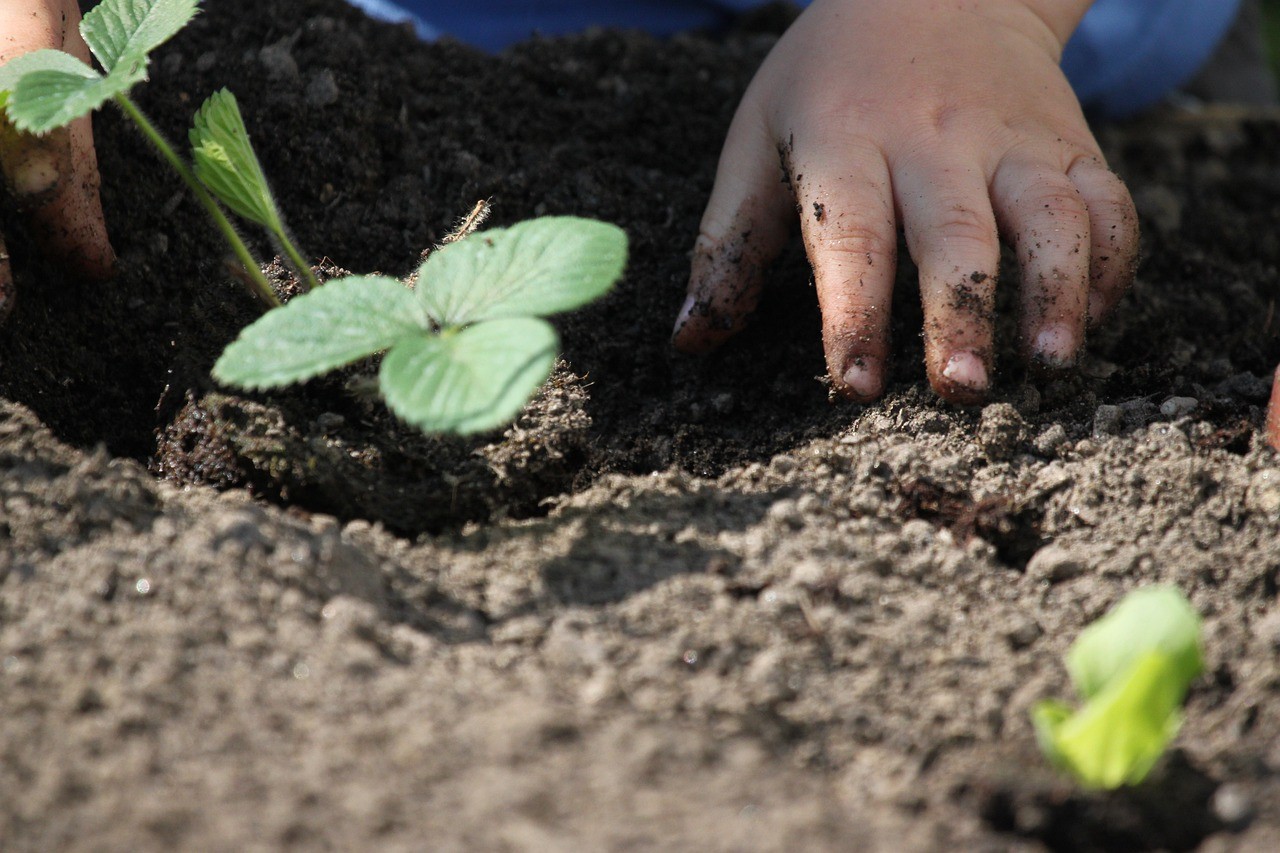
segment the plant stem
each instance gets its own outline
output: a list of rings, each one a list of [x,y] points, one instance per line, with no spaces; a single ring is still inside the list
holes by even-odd
[[[302,283],[303,289],[307,291],[318,288],[320,284],[311,267],[305,260],[296,246],[289,237],[284,227],[280,225],[272,230],[284,252],[303,279]]]
[[[252,292],[268,307],[277,307],[282,304],[262,272],[260,266],[249,251],[221,209],[200,183],[190,168],[177,154],[165,138],[125,94],[118,94],[113,99],[131,119],[161,155],[176,171],[205,209],[245,269]]]

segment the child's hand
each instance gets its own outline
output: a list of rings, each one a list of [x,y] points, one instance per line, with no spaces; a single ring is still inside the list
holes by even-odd
[[[38,137],[16,133],[0,116],[0,164],[11,201],[31,217],[33,233],[45,253],[58,258],[73,271],[96,278],[107,278],[113,269],[115,257],[108,239],[98,194],[99,178],[89,118],[80,119],[69,130]],[[64,49],[89,62],[89,52],[79,35],[80,10],[75,0],[3,0],[0,4],[0,65],[22,54],[41,48]],[[6,243],[0,234],[0,320],[13,305],[13,283]]]
[[[732,124],[696,246],[687,302],[676,324],[674,344],[686,352],[710,351],[739,330],[757,302],[764,267],[779,253],[798,212],[817,287],[828,368],[836,389],[857,400],[874,400],[884,389],[898,225],[919,268],[924,306],[927,372],[934,389],[948,400],[969,404],[984,397],[993,365],[993,316],[1000,234],[1015,248],[1022,268],[1021,335],[1024,354],[1054,369],[1074,363],[1087,328],[1111,310],[1133,277],[1138,247],[1138,223],[1128,191],[1107,167],[1058,64],[1062,47],[1089,4],[1083,0],[816,0],[781,39],[751,84]],[[790,185],[779,181],[780,156]]]

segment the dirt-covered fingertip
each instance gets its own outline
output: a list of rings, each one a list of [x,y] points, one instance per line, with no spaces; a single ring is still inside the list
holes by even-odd
[[[932,388],[943,400],[956,405],[966,406],[980,404],[985,401],[990,391],[991,381],[990,356],[973,350],[959,350],[948,355],[945,361],[928,372]]]
[[[764,264],[773,257],[772,247],[767,247],[765,257],[761,258],[761,247],[754,244],[752,228],[733,228],[729,236],[716,240],[704,233],[700,235],[694,249],[685,301],[677,315],[672,334],[672,345],[681,352],[696,355],[712,352],[746,326],[758,303],[764,280]]]
[[[738,315],[720,310],[712,298],[690,295],[686,299],[676,319],[671,340],[675,349],[687,355],[705,355],[717,349],[746,325],[749,311]]]
[[[832,389],[842,397],[856,403],[872,403],[883,395],[885,380],[884,374],[885,370],[883,359],[872,354],[857,354],[848,358],[843,369],[838,373],[832,370]]]

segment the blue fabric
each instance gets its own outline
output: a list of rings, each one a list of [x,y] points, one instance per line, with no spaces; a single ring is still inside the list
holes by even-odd
[[[1190,80],[1209,58],[1239,13],[1241,0],[1096,0],[1064,51],[1062,66],[1083,105],[1112,117],[1129,115],[1153,104]]]
[[[1190,79],[1210,56],[1238,13],[1241,0],[1096,0],[1065,50],[1062,65],[1083,105],[1109,116],[1124,116],[1151,105]],[[736,14],[764,4],[768,0],[395,0],[348,0],[377,18],[412,22],[424,38],[433,39],[444,33],[485,50],[497,51],[536,33],[556,35],[579,31],[591,25],[641,29],[662,37],[690,29],[710,29],[726,26]],[[796,0],[803,7],[811,0]]]

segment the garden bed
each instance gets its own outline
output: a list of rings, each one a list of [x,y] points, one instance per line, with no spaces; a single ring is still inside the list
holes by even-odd
[[[0,337],[0,839],[6,849],[303,846],[475,849],[922,849],[1025,844],[1053,849],[1280,849],[1280,462],[1259,435],[1273,367],[1280,358],[1280,118],[1227,111],[1162,116],[1100,132],[1144,219],[1144,264],[1118,319],[1095,337],[1079,374],[1047,383],[1024,376],[1007,327],[992,403],[968,410],[941,404],[926,388],[911,268],[900,275],[892,382],[883,402],[864,408],[827,400],[814,291],[798,244],[773,271],[759,322],[716,356],[677,356],[667,342],[720,144],[737,99],[786,17],[774,11],[727,38],[658,40],[610,32],[526,44],[494,59],[457,45],[420,45],[405,28],[371,23],[336,0],[220,0],[161,52],[138,101],[174,139],[209,92],[231,84],[299,243],[342,269],[405,274],[478,198],[492,198],[496,225],[544,213],[592,216],[624,226],[633,244],[627,276],[608,299],[558,320],[565,355],[552,380],[511,429],[474,439],[426,438],[395,423],[363,387],[360,367],[282,394],[234,395],[207,378],[214,357],[257,310],[223,268],[221,248],[199,209],[115,113],[97,119],[104,199],[123,274],[106,287],[68,279],[16,250],[20,304]],[[1141,789],[1112,795],[1085,795],[1043,765],[1026,712],[1039,698],[1068,695],[1061,654],[1077,633],[1131,587],[1158,581],[1179,585],[1206,619],[1208,674],[1193,687],[1178,745]]]

